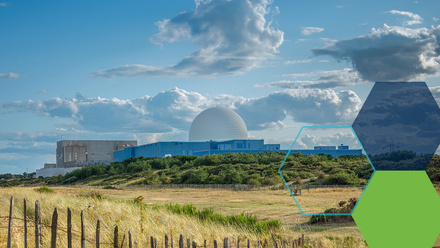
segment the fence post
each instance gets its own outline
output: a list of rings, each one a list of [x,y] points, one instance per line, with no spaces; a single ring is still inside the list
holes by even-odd
[[[204,248],[207,248],[207,242],[208,241],[204,240]]]
[[[121,244],[121,248],[123,248],[124,243],[125,239],[125,235],[124,233]]]
[[[57,228],[57,221],[58,217],[57,208],[55,208],[53,214],[52,218],[51,235],[51,248],[56,248],[56,244]]]
[[[84,213],[82,209],[81,214],[81,248],[85,248],[85,228]]]
[[[164,242],[165,248],[168,248],[168,237],[169,236],[165,235],[165,241],[164,239],[165,244]]]
[[[237,241],[237,248],[241,247],[240,246],[240,238],[238,236]]]
[[[26,198],[24,198],[24,248],[27,248],[28,247],[27,232],[27,209]]]
[[[100,221],[98,218],[97,222],[96,231],[96,248],[99,248],[100,246]]]
[[[224,238],[224,240],[223,244],[224,248],[229,248],[229,242],[228,238]]]
[[[179,248],[183,248],[184,247],[183,240],[183,236],[184,235],[180,234],[179,244]]]
[[[251,240],[247,239],[247,248],[250,248],[250,241]]]
[[[218,241],[214,240],[214,248],[217,248],[217,242]]]
[[[173,248],[173,235],[171,232],[170,237],[171,248]]]
[[[115,226],[114,231],[114,248],[119,248],[118,245],[118,226]]]
[[[9,221],[8,226],[8,233],[7,244],[7,248],[11,248],[12,237],[13,219],[13,204],[14,206],[13,196],[11,196],[10,201]]]
[[[154,248],[154,239],[151,235],[150,237],[150,240],[151,246],[149,247]]]
[[[41,221],[40,204],[38,200],[35,203],[35,248],[40,248],[41,246]]]
[[[68,244],[68,248],[72,248],[72,233],[71,216],[71,211],[69,207],[67,209],[67,234]]]
[[[132,248],[133,244],[133,240],[132,235],[130,230],[128,231],[129,239],[129,248]]]
[[[195,241],[193,241],[192,244],[192,248],[197,248],[197,245]]]
[[[191,248],[190,238],[187,238],[187,248]]]

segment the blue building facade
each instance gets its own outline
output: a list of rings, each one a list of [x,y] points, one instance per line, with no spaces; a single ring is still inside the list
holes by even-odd
[[[164,157],[176,155],[192,155],[199,156],[216,154],[235,153],[245,153],[274,152],[287,152],[290,150],[280,150],[280,144],[264,144],[264,139],[233,139],[235,140],[219,141],[193,142],[174,141],[176,142],[157,142],[134,147],[128,147],[122,150],[113,152],[114,162],[120,162],[131,157]],[[299,152],[305,155],[308,154],[326,154],[331,155],[334,157],[342,155],[357,155],[362,154],[362,149],[349,149],[349,147],[340,145],[337,150],[335,146],[317,146],[313,149],[297,150],[292,150],[291,153]]]

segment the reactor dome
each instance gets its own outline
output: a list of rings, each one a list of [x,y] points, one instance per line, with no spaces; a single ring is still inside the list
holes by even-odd
[[[191,125],[189,133],[189,141],[220,141],[236,139],[248,139],[247,128],[242,118],[235,112],[233,110],[221,107],[215,107],[204,110],[200,113],[194,120]]]

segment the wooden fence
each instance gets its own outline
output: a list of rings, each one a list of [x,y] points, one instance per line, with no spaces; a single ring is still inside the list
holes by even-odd
[[[24,186],[27,187],[37,187],[41,186],[54,187],[86,188],[93,189],[102,189],[106,187],[111,187],[117,189],[173,189],[177,188],[182,189],[190,188],[207,189],[230,189],[239,191],[240,190],[283,190],[287,189],[286,184],[271,186],[252,185],[246,184],[156,184],[152,185],[128,185],[124,186],[118,185],[98,186],[78,185],[36,185]],[[326,189],[349,188],[359,188],[363,189],[366,185],[309,185],[311,184],[303,185],[299,185],[293,184],[289,186],[291,190],[296,189],[316,189],[321,188]]]
[[[260,248],[274,247],[275,248],[294,248],[305,247],[305,239],[304,234],[300,237],[289,242],[283,239],[279,240],[272,237],[272,240],[262,240],[252,241],[248,239],[242,240],[237,237],[236,242],[228,237],[223,239],[223,248],[250,248],[253,244],[253,247]],[[126,241],[126,236],[124,233],[120,244],[119,241],[119,230],[117,224],[114,228],[113,239],[113,243],[106,243],[101,241],[101,222],[98,218],[96,225],[95,240],[90,240],[86,239],[84,214],[81,210],[81,229],[80,238],[81,248],[86,248],[86,241],[91,244],[95,244],[95,248],[99,248],[102,244],[108,247],[123,248],[126,243],[129,248],[134,247],[136,243],[130,231],[128,231],[128,240]],[[50,226],[48,226],[51,230],[50,248],[57,248],[57,236],[59,230],[67,233],[67,247],[72,248],[72,214],[70,208],[67,209],[67,230],[62,228],[58,227],[58,210],[55,208],[52,215],[52,221]],[[23,239],[24,248],[28,248],[28,231],[27,202],[24,198],[23,211],[24,214],[23,219],[15,217],[13,212],[14,208],[14,199],[12,196],[10,199],[8,222],[7,248],[12,248],[13,230],[13,224],[14,220],[18,220],[23,221],[24,235],[24,241]],[[198,244],[194,241],[191,242],[190,238],[186,238],[186,245],[183,235],[180,234],[178,243],[174,244],[172,233],[170,236],[166,235],[164,237],[163,243],[158,243],[155,237],[150,236],[150,248],[156,248],[160,247],[169,248],[174,248],[174,245],[179,248],[187,248],[208,247],[206,239],[202,244]],[[41,209],[39,201],[35,201],[35,218],[33,222],[34,226],[35,244],[35,248],[39,248],[43,247],[42,242],[42,232]],[[220,248],[220,242],[213,240],[211,247]]]

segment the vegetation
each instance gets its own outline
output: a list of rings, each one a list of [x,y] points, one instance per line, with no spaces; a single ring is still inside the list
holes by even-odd
[[[35,190],[36,192],[43,193],[53,193],[54,191],[54,190],[48,187],[44,186],[43,187],[37,188]]]
[[[310,219],[310,223],[313,224],[321,223],[334,222],[354,222],[354,221],[351,215],[312,215]],[[325,214],[333,214],[337,213],[338,214],[342,213],[346,214],[351,213],[356,204],[357,200],[356,198],[351,198],[347,201],[340,201],[337,208],[331,208],[324,211]]]
[[[350,248],[367,247],[359,231],[354,223],[348,223],[342,227],[336,225],[329,228],[323,225],[316,224],[312,226],[307,223],[309,218],[302,215],[292,203],[289,193],[285,190],[234,191],[222,189],[156,189],[106,190],[92,191],[85,189],[66,187],[56,187],[51,195],[37,192],[32,188],[6,188],[0,191],[0,204],[8,207],[10,197],[14,195],[14,237],[12,247],[21,247],[23,239],[22,225],[23,211],[23,198],[27,199],[27,217],[33,220],[34,208],[33,204],[37,199],[41,205],[43,229],[43,244],[49,245],[50,241],[50,228],[53,209],[58,208],[58,221],[60,229],[57,235],[57,245],[65,245],[67,237],[65,230],[66,224],[67,206],[72,210],[73,247],[80,247],[80,211],[84,210],[87,244],[93,246],[96,221],[101,219],[101,241],[104,246],[112,243],[113,226],[118,225],[120,238],[130,230],[136,242],[136,246],[147,247],[150,236],[158,237],[158,243],[163,244],[165,234],[173,236],[175,246],[180,233],[202,245],[205,238],[208,242],[208,247],[212,247],[212,242],[215,238],[221,247],[223,238],[228,237],[233,241],[249,238],[254,246],[256,239],[270,239],[274,237],[290,240],[306,235],[308,247],[345,247]],[[279,228],[269,228],[260,232],[253,228],[255,218],[261,223],[279,222]],[[6,244],[6,228],[0,228],[0,243]],[[0,208],[0,216],[8,216],[9,208]],[[29,247],[34,245],[33,235],[29,235]],[[240,220],[241,216],[253,216],[247,221]],[[2,226],[7,226],[7,219],[0,220]],[[324,228],[322,232],[314,232],[315,228]],[[213,216],[221,216],[217,221]],[[204,209],[214,209],[208,212]]]
[[[273,231],[281,227],[280,221],[276,219],[273,220],[259,221],[255,215],[243,213],[236,215],[229,215],[225,216],[214,212],[213,208],[205,208],[202,210],[197,210],[193,204],[185,204],[182,206],[178,204],[174,204],[170,203],[169,205],[166,205],[166,209],[173,213],[182,214],[193,217],[196,217],[204,221],[210,221],[215,222],[220,224],[236,226],[240,228],[244,228],[257,233],[268,233],[269,231]]]
[[[266,152],[255,154],[233,153],[218,155],[206,155],[201,157],[193,156],[175,156],[163,158],[130,158],[121,162],[116,162],[109,165],[100,165],[82,168],[67,174],[63,177],[57,177],[54,181],[59,184],[82,184],[101,185],[124,184],[236,184],[267,185],[274,185],[281,184],[282,180],[278,173],[279,168],[286,155],[285,153],[273,153]],[[373,170],[364,155],[351,155],[336,157],[325,155],[303,155],[296,153],[288,156],[282,169],[283,176],[287,182],[298,182],[305,179],[315,183],[332,184],[365,184],[371,175]]]
[[[110,187],[114,185],[174,184],[231,184],[272,185],[281,184],[282,180],[278,173],[278,169],[285,157],[285,153],[278,152],[274,153],[265,152],[256,154],[233,153],[218,155],[206,155],[201,157],[191,156],[175,156],[164,158],[130,158],[121,162],[117,162],[106,165],[99,165],[87,167],[74,171],[63,176],[33,179],[15,177],[8,174],[0,176],[0,187],[11,187],[23,185],[102,185]],[[366,157],[362,155],[349,155],[337,157],[332,157],[328,155],[303,155],[296,153],[288,156],[282,169],[283,176],[287,182],[295,184],[352,185],[365,185],[373,171]],[[384,159],[380,163],[397,163],[403,156],[407,161],[420,160],[426,161],[425,157],[416,156],[410,152],[397,151],[387,154],[377,155]],[[440,183],[440,156],[435,154],[426,170],[429,177],[433,183]]]
[[[397,170],[419,170],[428,164],[429,164],[432,159],[432,154],[418,154],[412,151],[398,150],[399,151],[388,152],[371,156],[370,157],[371,160],[374,161],[376,169]]]

